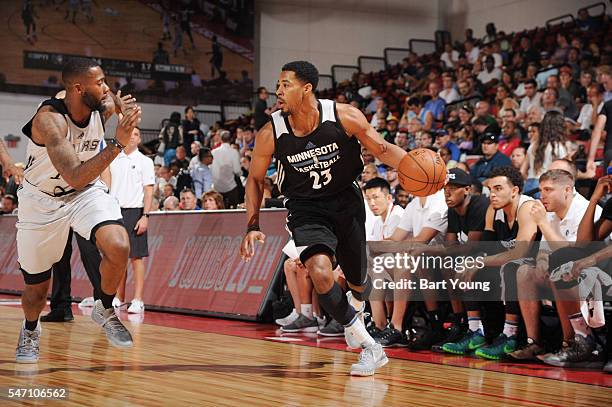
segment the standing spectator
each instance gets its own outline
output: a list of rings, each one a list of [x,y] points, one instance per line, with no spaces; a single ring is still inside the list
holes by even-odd
[[[135,128],[127,146],[110,165],[110,195],[117,199],[121,208],[123,220],[130,239],[130,261],[134,278],[135,288],[135,295],[127,312],[132,313],[144,313],[143,295],[145,267],[143,258],[148,257],[148,246],[147,233],[149,213],[152,209],[153,187],[155,183],[154,169],[152,160],[138,151],[138,147],[141,141],[140,129]],[[119,285],[113,304],[115,306],[120,306],[125,298],[125,285],[127,277],[126,273]]]
[[[165,166],[169,167],[176,154],[176,150],[179,145],[182,144],[182,130],[180,126],[181,117],[179,112],[173,112],[170,117],[168,123],[163,128],[160,133],[160,141],[164,145],[159,147],[159,151],[163,152]]]
[[[213,34],[212,41],[212,50],[206,53],[211,55],[210,64],[211,62],[211,77],[214,78],[215,76],[215,70],[219,73],[219,77],[223,77],[222,72],[223,56],[220,45],[217,40],[217,36]]]
[[[72,12],[72,18],[71,20],[72,24],[76,24],[76,16],[79,8],[79,4],[80,0],[68,0],[67,10],[65,15],[64,20],[68,20],[71,12]]]
[[[187,34],[190,40],[193,49],[195,49],[195,45],[191,31],[191,25],[190,21],[191,15],[195,12],[190,9],[188,5],[183,5],[183,6],[180,12],[180,16],[181,20],[180,25],[181,32],[183,32]]]
[[[191,144],[195,141],[202,141],[202,134],[200,128],[200,124],[199,120],[195,116],[195,112],[193,106],[187,106],[185,109],[185,119],[183,119],[181,125],[182,125],[183,143],[185,150],[190,150]]]
[[[32,2],[32,0],[25,0],[22,7],[22,11],[21,15],[24,25],[26,29],[26,39],[29,43],[33,45],[37,39],[36,30],[36,24],[35,20],[36,16]]]
[[[191,171],[194,168],[198,165],[199,161],[199,152],[202,147],[201,143],[199,141],[195,141],[191,143],[190,149],[191,157],[188,169]]]
[[[187,53],[183,46],[183,40],[182,31],[181,27],[177,18],[173,19],[174,28],[174,32],[173,51],[175,57],[177,56],[178,52],[179,49],[183,49],[183,53],[186,55]]]
[[[171,39],[170,28],[170,14],[168,10],[162,2],[162,30],[163,32],[162,37],[162,41],[169,40]]]
[[[158,42],[158,46],[156,50],[153,55],[153,59],[152,60],[153,64],[168,64],[170,63],[169,59],[169,55],[167,51],[163,48],[163,44],[162,42]]]
[[[213,161],[213,156],[209,148],[205,148],[200,149],[197,157],[198,159],[198,163],[191,171],[192,180],[196,196],[201,196],[212,189],[212,185],[213,181],[212,174],[210,167]]]
[[[239,195],[242,188],[237,184],[236,179],[241,174],[240,157],[238,152],[230,146],[232,139],[231,135],[229,131],[223,131],[221,135],[222,145],[212,151],[213,158],[213,162],[211,166],[214,188],[223,195],[226,209],[235,208],[239,203],[243,202],[244,197]]]
[[[268,93],[267,89],[264,87],[259,87],[257,90],[257,100],[255,103],[254,109],[255,129],[258,131],[265,124],[270,120],[271,109],[269,109],[267,105]]]

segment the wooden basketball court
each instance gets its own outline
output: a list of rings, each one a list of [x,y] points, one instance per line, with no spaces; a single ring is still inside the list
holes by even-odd
[[[346,351],[342,338],[324,341],[298,336],[281,336],[269,325],[149,312],[142,317],[122,313],[121,317],[133,334],[135,344],[132,349],[120,350],[110,346],[100,329],[74,305],[75,322],[43,324],[40,362],[34,365],[15,364],[14,351],[23,315],[18,305],[1,305],[0,310],[0,383],[2,405],[6,405],[8,387],[66,387],[69,395],[67,400],[13,400],[10,405],[50,405],[93,406],[110,405],[159,406],[163,405],[260,406],[293,406],[306,405],[329,406],[349,405],[354,406],[453,406],[470,405],[493,406],[511,405],[540,406],[599,406],[612,405],[611,377],[598,372],[551,368],[533,365],[517,375],[488,370],[496,366],[503,370],[503,364],[481,361],[465,367],[402,359],[393,355],[408,354],[406,350],[390,351],[390,362],[373,377],[355,378],[347,374],[350,364],[356,361],[358,354]],[[552,374],[551,378],[537,377],[539,369]],[[451,361],[465,361],[466,358],[443,357]]]

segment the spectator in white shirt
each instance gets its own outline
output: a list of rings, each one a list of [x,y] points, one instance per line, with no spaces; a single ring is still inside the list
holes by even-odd
[[[226,208],[236,208],[238,204],[244,202],[244,197],[240,194],[241,189],[235,179],[241,175],[240,155],[238,151],[231,147],[232,138],[229,131],[223,131],[221,135],[222,145],[212,151],[213,161],[211,167],[214,189],[223,195]]]
[[[197,166],[200,161],[198,155],[199,152],[202,146],[200,142],[196,140],[192,142],[190,147],[191,157],[188,169],[191,171],[192,170]]]
[[[577,120],[580,130],[590,130],[596,121],[598,116],[604,105],[604,88],[599,84],[591,84],[587,90],[587,96],[589,103],[583,105]],[[596,105],[596,109],[592,108]]]
[[[489,87],[494,86],[500,80],[502,75],[502,71],[494,66],[494,60],[493,56],[489,55],[485,58],[485,69],[480,72],[477,77],[478,79],[484,86]]]
[[[442,77],[443,90],[439,93],[439,97],[441,98],[448,104],[460,99],[459,93],[457,91],[454,86],[453,79],[451,75],[445,72]]]
[[[521,101],[519,109],[520,112],[523,117],[526,115],[533,106],[540,106],[541,102],[541,94],[537,90],[537,82],[533,79],[529,79],[524,83],[525,97]]]
[[[369,208],[376,217],[370,236],[372,241],[381,241],[390,238],[395,230],[401,219],[404,211],[403,208],[393,203],[393,197],[390,192],[390,187],[389,183],[380,177],[376,177],[367,182],[363,188],[365,195],[366,202]],[[372,316],[377,330],[381,331],[385,328],[387,319],[384,298],[375,298],[371,297],[370,302],[372,310]]]
[[[110,165],[110,195],[117,199],[121,208],[123,220],[130,238],[130,260],[134,274],[135,290],[134,298],[127,312],[132,313],[144,313],[143,295],[145,266],[143,258],[148,257],[148,248],[147,233],[149,213],[152,209],[153,188],[155,183],[153,161],[138,151],[138,146],[141,142],[140,129],[135,128],[129,142],[124,151],[120,153]],[[114,305],[120,306],[125,297],[126,272],[118,288],[114,303]]]
[[[459,59],[459,52],[453,49],[451,44],[447,42],[444,46],[445,52],[441,55],[440,60],[444,63],[447,68],[455,68],[456,65]]]
[[[470,64],[474,64],[478,61],[480,52],[479,48],[474,46],[474,44],[473,40],[466,40],[464,44],[465,50],[465,52],[467,59]]]

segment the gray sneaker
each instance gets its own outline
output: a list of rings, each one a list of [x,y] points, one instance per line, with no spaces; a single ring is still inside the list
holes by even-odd
[[[350,373],[353,376],[370,376],[374,374],[376,369],[388,364],[388,359],[381,345],[376,343],[376,344],[363,348],[363,349],[359,357],[358,363],[352,365]]]
[[[41,324],[38,322],[37,328],[32,331],[25,329],[25,325],[23,323],[22,325],[16,350],[16,363],[37,363],[39,356],[39,343],[41,332]]]
[[[316,319],[309,319],[301,313],[296,320],[290,324],[285,326],[281,327],[282,332],[292,333],[303,332],[317,332],[319,328],[318,323]]]
[[[103,306],[101,300],[96,300],[92,312],[92,320],[97,324],[104,328],[108,341],[113,345],[117,347],[124,348],[131,347],[133,344],[132,338],[130,333],[121,322],[115,312],[114,308],[106,309]]]
[[[343,336],[344,334],[344,327],[339,323],[336,320],[332,319],[326,326],[318,331],[318,334],[322,336],[330,337],[334,337]]]

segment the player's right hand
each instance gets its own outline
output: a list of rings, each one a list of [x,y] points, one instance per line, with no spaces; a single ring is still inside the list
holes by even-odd
[[[136,107],[127,112],[119,121],[116,132],[116,139],[124,146],[128,144],[130,140],[132,132],[136,126],[138,126],[141,120],[142,111],[140,106],[136,106]]]
[[[23,178],[23,168],[18,167],[14,164],[11,164],[5,168],[4,171],[4,175],[7,177],[13,176],[14,178],[15,183],[19,185],[22,182]]]
[[[250,260],[254,254],[255,248],[255,242],[259,242],[263,245],[266,235],[259,231],[249,231],[244,237],[241,244],[240,249],[240,255],[245,262],[251,261]]]

